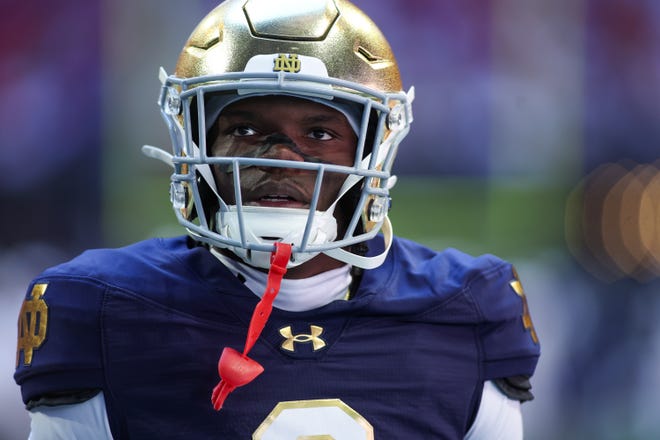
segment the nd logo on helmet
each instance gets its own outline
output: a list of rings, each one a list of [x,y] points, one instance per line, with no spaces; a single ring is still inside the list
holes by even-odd
[[[36,284],[31,291],[30,298],[24,301],[19,315],[17,353],[16,365],[18,366],[20,352],[23,351],[23,359],[24,365],[29,365],[32,363],[33,351],[41,346],[45,340],[48,320],[48,307],[46,303],[42,298],[47,288],[47,284]]]
[[[274,64],[273,71],[276,72],[282,71],[292,73],[298,73],[301,69],[301,60],[299,59],[297,54],[279,54],[274,60]]]

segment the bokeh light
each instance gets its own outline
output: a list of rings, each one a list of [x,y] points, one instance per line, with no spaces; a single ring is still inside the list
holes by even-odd
[[[569,249],[584,268],[600,279],[611,282],[628,277],[641,282],[647,282],[660,276],[660,171],[658,164],[608,163],[597,168],[583,179],[569,195],[566,212],[566,238]]]

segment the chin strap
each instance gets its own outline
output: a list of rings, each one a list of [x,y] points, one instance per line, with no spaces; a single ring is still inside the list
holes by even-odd
[[[266,288],[263,296],[254,309],[250,323],[243,353],[229,347],[224,348],[218,363],[218,369],[221,380],[213,391],[211,400],[215,410],[220,410],[228,395],[236,388],[248,384],[265,370],[258,362],[247,356],[259,337],[271,313],[274,300],[278,292],[290,258],[292,245],[278,242],[271,256],[271,264],[268,275]]]
[[[364,269],[373,269],[379,267],[385,260],[388,254],[393,241],[393,234],[391,222],[387,216],[386,216],[383,222],[382,229],[385,245],[384,251],[377,255],[369,257],[357,255],[340,248],[336,248],[324,251],[322,253],[342,262]]]

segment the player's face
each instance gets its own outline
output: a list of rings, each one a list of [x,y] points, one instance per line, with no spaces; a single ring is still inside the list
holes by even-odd
[[[263,96],[241,100],[226,107],[217,120],[217,138],[212,142],[211,153],[215,156],[259,157],[263,158],[336,164],[350,166],[354,163],[357,137],[343,113],[319,103],[287,96]],[[317,172],[290,168],[262,167],[248,167],[240,170],[242,200],[244,205],[295,208],[309,208],[313,193]],[[326,210],[335,200],[346,175],[326,172],[317,209]],[[232,171],[215,167],[214,172],[218,184],[220,195],[229,204],[235,204]]]

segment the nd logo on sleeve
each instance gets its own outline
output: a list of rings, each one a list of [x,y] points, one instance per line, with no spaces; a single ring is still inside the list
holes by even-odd
[[[20,352],[23,351],[23,365],[31,365],[34,350],[39,348],[43,343],[46,337],[48,318],[48,307],[43,297],[47,288],[47,284],[35,284],[29,297],[24,301],[20,311],[18,323],[18,335],[16,363],[17,368],[20,360]]]
[[[513,274],[514,280],[509,283],[512,288],[515,292],[521,299],[523,304],[523,309],[522,320],[525,330],[529,331],[532,339],[535,344],[539,344],[539,340],[530,315],[527,299],[522,284],[519,279],[518,274],[515,268],[513,268]]]

